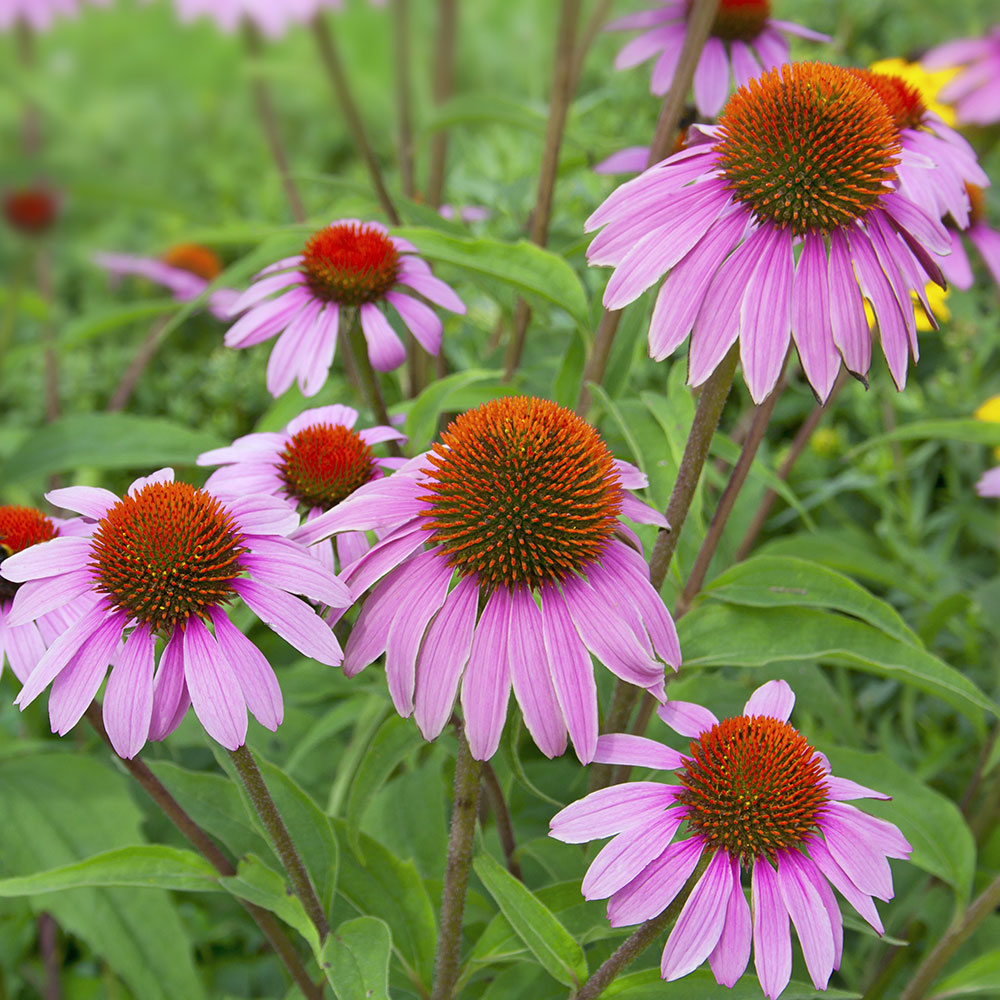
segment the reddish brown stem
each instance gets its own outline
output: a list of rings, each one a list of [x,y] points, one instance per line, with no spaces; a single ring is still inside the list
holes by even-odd
[[[457,30],[458,0],[439,0],[433,83],[433,97],[435,106],[439,107],[448,101],[452,94],[454,82],[454,66]],[[428,180],[427,201],[435,209],[439,208],[443,200],[444,182],[447,158],[448,134],[446,129],[438,129],[431,138],[430,161]]]

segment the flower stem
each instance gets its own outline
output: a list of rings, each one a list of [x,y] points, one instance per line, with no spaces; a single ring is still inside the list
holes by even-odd
[[[458,750],[454,783],[454,792],[448,853],[441,910],[440,931],[436,954],[432,1000],[452,1000],[459,973],[462,925],[472,853],[480,785],[481,763],[472,757],[464,732],[458,734]]]
[[[794,466],[805,449],[814,432],[823,418],[829,410],[831,404],[848,380],[847,371],[842,368],[825,403],[817,403],[795,436],[785,459],[777,471],[778,478],[783,481],[787,481]],[[770,488],[764,495],[736,552],[735,562],[740,562],[748,556],[769,515],[778,494]]]
[[[401,220],[384,182],[381,170],[368,138],[355,100],[352,93],[347,75],[328,24],[321,12],[310,22],[320,56],[358,151],[368,171],[379,204],[391,224],[399,225]]]
[[[458,0],[439,0],[434,58],[433,97],[435,106],[439,107],[451,97],[453,88],[454,66],[457,30]],[[427,202],[432,208],[438,209],[443,201],[444,179],[447,156],[448,134],[446,129],[438,129],[431,138],[430,161],[427,192]]]
[[[641,925],[589,978],[577,992],[571,995],[571,1000],[594,1000],[606,989],[608,985],[644,952],[676,918],[682,909],[691,891],[701,877],[711,858],[711,854],[706,851],[682,890],[662,913]]]
[[[574,55],[571,73],[571,91],[575,91],[581,77],[587,54],[600,33],[610,13],[614,0],[599,0],[580,34]]]
[[[38,915],[37,926],[38,930],[39,952],[41,956],[45,977],[42,994],[43,1000],[61,1000],[62,994],[60,975],[61,963],[59,953],[59,943],[58,938],[59,926],[55,919],[47,912],[43,912]]]
[[[756,407],[752,422],[739,457],[717,506],[682,593],[678,599],[675,609],[675,620],[687,612],[703,585],[711,563],[738,495],[745,482],[770,420],[780,390],[777,386],[762,403]]]
[[[28,98],[23,105],[21,128],[21,141],[23,152],[27,158],[34,159],[40,154],[42,140],[39,109],[32,99]],[[30,25],[18,17],[15,21],[17,54],[22,67],[29,71],[33,69],[35,62],[35,35]]]
[[[251,91],[257,115],[286,196],[293,218],[298,224],[306,221],[306,212],[296,184],[292,176],[288,158],[281,136],[270,91],[259,65],[263,50],[260,34],[250,21],[246,20],[244,26],[244,42],[251,61]]]
[[[687,19],[685,37],[671,84],[662,104],[646,166],[651,166],[664,158],[671,149],[682,118],[685,103],[696,69],[718,9],[719,0],[694,0]],[[579,415],[585,415],[591,406],[591,394],[587,383],[601,384],[620,320],[621,310],[605,310],[599,323],[591,353],[584,370],[576,411]]]
[[[360,316],[356,310],[350,322],[345,340],[345,363],[349,376],[356,382],[358,389],[370,407],[377,421],[385,426],[391,426],[391,422],[377,376],[371,364],[366,345],[360,325]],[[396,458],[403,454],[397,441],[391,441],[387,443],[391,454]]]
[[[171,318],[168,314],[156,319],[132,359],[113,392],[106,407],[106,412],[117,412],[125,408],[140,378],[152,360],[163,341],[166,329]]]
[[[550,94],[549,112],[535,204],[531,219],[530,239],[538,246],[546,246],[551,217],[560,150],[573,91],[577,28],[582,0],[562,0],[556,34],[556,48]],[[512,378],[520,363],[531,311],[526,301],[520,298],[515,309],[513,327],[507,350],[505,380]]]
[[[497,825],[497,831],[504,853],[507,869],[518,880],[523,881],[523,875],[516,854],[516,842],[509,810],[498,778],[495,771],[488,761],[483,761],[482,768],[484,788]]]
[[[120,762],[192,846],[223,876],[236,875],[236,868],[210,837],[188,814],[143,761],[136,759],[120,759]],[[322,1000],[323,988],[314,984],[310,978],[297,951],[276,919],[270,912],[245,900],[238,900],[250,915],[284,964],[292,979],[309,1000]],[[96,700],[86,711],[85,716],[102,740],[111,748],[111,743],[104,726],[100,704]]]
[[[900,996],[900,1000],[919,1000],[924,997],[947,962],[980,925],[1000,906],[1000,875],[970,904],[961,918],[944,935],[923,961]]]
[[[410,20],[410,0],[393,0],[392,11],[396,79],[397,133],[397,152],[402,190],[405,197],[412,199],[415,191],[412,92],[412,66],[410,40],[411,35]]]
[[[315,927],[322,942],[329,934],[329,926],[325,912],[303,863],[252,754],[244,744],[229,754],[246,790],[291,881],[293,889]]]

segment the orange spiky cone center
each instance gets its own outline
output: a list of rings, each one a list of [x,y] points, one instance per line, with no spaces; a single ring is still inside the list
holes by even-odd
[[[339,223],[315,233],[306,244],[301,267],[308,286],[317,297],[346,306],[358,306],[379,300],[395,284],[399,270],[399,253],[390,238],[374,226],[354,223]]]
[[[8,505],[0,507],[0,563],[5,558],[32,546],[52,539],[58,536],[59,530],[52,520],[36,509],[29,507]],[[6,600],[14,596],[19,584],[0,578],[0,599]]]
[[[825,233],[848,226],[875,205],[891,179],[900,149],[898,131],[878,94],[850,70],[818,63],[798,63],[777,68],[750,82],[731,97],[720,117],[719,166],[735,197],[753,211],[758,220],[789,228],[796,236],[811,232]]]
[[[47,231],[57,219],[59,210],[59,200],[53,191],[41,186],[8,191],[3,197],[3,207],[4,215],[11,227],[25,234],[36,235]]]
[[[615,528],[622,501],[622,489],[613,458],[594,428],[569,410],[549,401],[527,397],[504,397],[458,416],[427,456],[431,465],[427,493],[422,497],[429,505],[422,513],[433,530],[432,540],[463,575],[476,575],[483,589],[491,593],[497,587],[536,586],[580,573],[602,553]]]
[[[770,15],[770,0],[720,0],[716,15],[710,31],[711,35],[727,41],[738,40],[749,41],[757,37],[765,26]],[[693,5],[689,0],[688,7],[688,16]]]
[[[188,243],[182,243],[169,248],[162,256],[163,262],[173,267],[187,271],[209,282],[217,278],[223,269],[221,259],[211,250],[198,244]]]
[[[123,610],[155,631],[168,632],[178,626],[183,627],[192,615],[206,617],[209,608],[225,603],[233,594],[232,583],[241,573],[240,555],[247,551],[232,514],[211,494],[185,483],[152,483],[115,504],[99,522],[93,538],[91,566],[96,573],[97,589],[107,595],[115,609]]]
[[[362,485],[372,479],[376,470],[374,453],[358,433],[344,426],[323,423],[308,426],[294,435],[279,455],[278,472],[287,495],[308,506],[329,509],[344,500]]]
[[[715,849],[722,849],[745,864],[760,856],[774,857],[776,851],[798,845],[816,826],[819,811],[829,801],[820,760],[806,740],[788,722],[761,716],[742,716],[722,721],[690,743],[690,759],[677,775],[684,789],[677,800],[686,807],[688,825]]]
[[[898,76],[864,69],[852,69],[851,71],[873,89],[882,101],[897,129],[909,128],[916,129],[922,125],[927,109],[918,89]]]

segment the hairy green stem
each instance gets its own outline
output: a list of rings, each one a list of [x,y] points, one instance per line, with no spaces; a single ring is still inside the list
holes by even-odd
[[[288,157],[281,136],[270,90],[258,64],[263,54],[263,47],[259,31],[246,19],[244,26],[244,41],[252,62],[250,81],[254,105],[269,149],[280,178],[293,219],[298,223],[304,223],[307,217],[302,199],[292,175]]]
[[[480,785],[481,763],[473,758],[463,731],[458,734],[458,751],[454,782],[454,793],[446,870],[442,900],[439,936],[436,955],[432,1000],[452,1000],[459,974],[463,916],[472,857]]]
[[[981,924],[1000,907],[1000,875],[970,904],[963,915],[944,935],[922,962],[900,996],[900,1000],[920,1000],[931,987],[948,961]]]
[[[368,171],[378,202],[391,224],[399,226],[401,219],[385,185],[381,170],[369,140],[342,61],[326,19],[322,13],[318,13],[311,22],[312,30],[322,62],[332,86],[357,149]]]
[[[252,754],[244,745],[228,753],[278,856],[289,877],[294,891],[316,929],[322,942],[329,934],[329,926],[326,914],[300,856]]]
[[[546,133],[535,204],[531,218],[530,239],[538,246],[546,246],[551,216],[561,147],[575,80],[573,73],[576,49],[575,45],[581,0],[562,0],[557,28],[555,54]],[[531,311],[526,301],[521,298],[516,305],[511,336],[507,349],[505,380],[512,378],[520,364]]]
[[[184,837],[215,869],[220,875],[228,877],[236,874],[237,869],[206,832],[196,823],[142,760],[120,758],[120,762]],[[254,921],[285,966],[290,975],[308,1000],[323,1000],[323,987],[312,983],[299,955],[276,918],[267,910],[243,900],[238,900]],[[106,745],[114,750],[104,726],[100,704],[95,700],[85,713],[86,718]]]

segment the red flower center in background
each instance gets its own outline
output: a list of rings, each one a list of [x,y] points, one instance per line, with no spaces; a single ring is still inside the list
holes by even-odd
[[[691,758],[677,776],[685,789],[677,799],[686,807],[688,825],[713,846],[746,863],[764,854],[772,858],[777,850],[798,845],[815,826],[819,810],[829,801],[820,760],[807,742],[791,724],[773,718],[740,716],[722,721],[689,745]]]
[[[396,283],[399,267],[399,253],[390,239],[378,229],[367,224],[341,223],[326,228],[314,234],[306,244],[302,268],[308,286],[319,297],[347,306],[357,306],[379,300]]]
[[[615,529],[623,491],[613,458],[594,428],[569,410],[549,401],[526,397],[504,397],[462,414],[455,420],[429,454],[431,480],[424,498],[430,505],[422,513],[433,530],[432,541],[443,549],[451,563],[464,575],[477,575],[483,588],[529,586],[564,579],[598,558]]]
[[[371,449],[356,432],[344,426],[325,424],[310,425],[294,435],[279,456],[278,471],[287,495],[312,507],[328,509],[345,499],[359,487],[373,478],[375,471],[375,456]]]
[[[223,268],[220,258],[210,249],[193,243],[182,243],[169,248],[163,255],[161,259],[170,266],[192,273],[208,282],[212,281],[222,272]]]
[[[889,74],[862,69],[853,69],[850,71],[863,80],[877,93],[892,118],[897,129],[909,128],[916,129],[920,127],[927,109],[919,91],[900,77]]]
[[[49,229],[58,217],[59,204],[58,199],[52,191],[43,187],[30,187],[5,193],[3,200],[4,214],[9,224],[15,229],[28,234],[39,234]]]
[[[232,516],[213,495],[184,483],[153,483],[117,502],[99,522],[93,540],[91,567],[96,571],[97,589],[108,595],[116,608],[124,610],[154,630],[168,631],[185,623],[192,614],[204,616],[208,608],[224,603],[232,595],[232,581],[241,573],[240,554],[246,551]]]
[[[898,132],[880,97],[850,70],[818,63],[795,63],[770,71],[735,92],[720,115],[719,165],[737,199],[751,208],[759,220],[790,228],[797,235],[843,228],[866,213],[885,191],[900,150]]]
[[[757,37],[765,26],[770,15],[770,0],[721,0],[710,32],[714,36],[727,41],[737,40],[750,41]],[[688,17],[693,3],[689,0],[688,5]]]
[[[51,520],[35,508],[18,506],[0,506],[0,560],[36,544],[50,540],[58,536],[59,530]],[[0,599],[7,599],[13,596],[19,584],[0,578]]]

